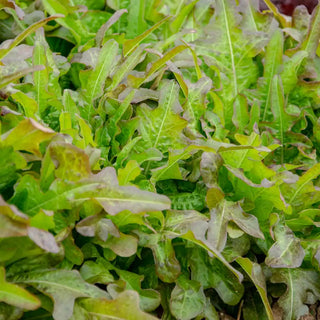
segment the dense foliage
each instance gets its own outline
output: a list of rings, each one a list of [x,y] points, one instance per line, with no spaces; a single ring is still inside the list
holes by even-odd
[[[270,11],[260,13],[258,0],[161,0],[72,0],[1,0],[0,5],[0,94],[1,98],[0,181],[0,320],[31,319],[77,320],[115,319],[144,320],[158,319],[219,319],[222,313],[247,320],[274,319],[273,310],[281,311],[283,320],[298,319],[309,312],[308,306],[320,300],[320,167],[319,161],[320,141],[320,46],[320,7],[316,8],[311,16],[305,7],[297,7],[292,19],[279,13],[271,1],[265,0]]]

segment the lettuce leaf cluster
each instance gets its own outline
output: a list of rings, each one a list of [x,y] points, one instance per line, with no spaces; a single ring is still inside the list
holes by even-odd
[[[320,143],[320,5],[310,15],[304,6],[297,7],[292,18],[280,14],[270,1],[266,1],[269,11],[260,12],[257,0],[162,0],[110,0],[104,1],[78,0],[0,1],[0,320],[33,319],[74,320],[107,319],[147,320],[156,319],[200,319],[217,320],[227,314],[238,319],[274,319],[277,312],[285,320],[299,319],[309,313],[309,306],[320,300],[320,167],[319,161]]]

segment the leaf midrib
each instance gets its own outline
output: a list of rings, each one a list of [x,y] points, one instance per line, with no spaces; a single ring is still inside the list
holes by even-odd
[[[228,40],[228,44],[230,52],[230,56],[231,60],[232,68],[234,76],[233,78],[234,86],[234,97],[236,96],[238,92],[237,75],[235,65],[233,48],[230,32],[229,21],[224,0],[220,0],[222,4],[223,9],[223,13],[225,22],[227,38]]]
[[[166,107],[164,115],[162,119],[158,133],[158,135],[156,137],[153,147],[156,148],[156,146],[157,146],[162,133],[163,128],[169,112],[170,106],[171,108],[171,103],[174,87],[175,87],[173,83],[172,84],[170,90],[170,92],[168,100],[166,104]]]

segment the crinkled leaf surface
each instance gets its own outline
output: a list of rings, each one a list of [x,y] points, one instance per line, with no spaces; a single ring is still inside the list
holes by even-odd
[[[142,140],[140,140],[136,146],[136,149],[140,152],[149,148],[156,148],[162,152],[166,152],[169,148],[182,146],[181,136],[182,130],[187,124],[186,120],[182,119],[179,114],[182,110],[178,100],[178,86],[173,80],[164,85],[160,93],[160,98],[158,107],[151,111],[150,108],[145,105],[140,106],[138,113],[140,120],[139,131],[141,132]]]

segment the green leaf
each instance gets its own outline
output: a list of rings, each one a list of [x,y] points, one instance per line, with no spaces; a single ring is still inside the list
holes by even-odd
[[[148,36],[154,31],[157,29],[165,22],[169,19],[170,19],[170,16],[168,16],[154,25],[154,26],[147,30],[145,32],[133,39],[127,40],[124,42],[123,49],[123,54],[125,57],[130,54],[133,50],[135,50],[140,43]]]
[[[141,289],[141,283],[145,276],[133,273],[125,270],[121,270],[117,268],[112,269],[116,271],[120,278],[120,280],[125,282],[125,290],[133,290],[139,293],[140,303],[139,302],[140,308],[144,311],[149,312],[155,310],[160,304],[161,298],[160,300],[160,295],[156,290],[150,289]]]
[[[27,75],[33,72],[33,73],[38,72],[44,68],[43,66],[36,66],[28,68],[25,69],[21,69],[18,71],[14,73],[7,75],[2,76],[0,73],[0,88],[2,88],[8,85],[13,82],[14,82]],[[0,70],[1,72],[1,68]]]
[[[115,318],[121,320],[153,320],[158,319],[153,316],[146,313],[140,310],[139,305],[139,297],[138,293],[134,291],[129,290],[123,292],[119,294],[117,298],[113,300],[99,299],[86,299],[81,301],[80,305],[88,311],[89,315],[94,316],[98,320],[108,319]]]
[[[300,243],[300,241],[287,226],[279,223],[274,227],[274,234],[276,242],[272,246],[269,250],[265,263],[269,266],[275,268],[296,268],[300,267],[304,259],[305,253]]]
[[[120,186],[121,185],[126,185],[130,184],[130,182],[135,180],[140,174],[141,172],[141,168],[140,168],[138,163],[134,160],[130,160],[122,170],[121,167],[118,171],[118,177]]]
[[[5,303],[0,302],[0,319],[3,320],[20,320],[23,315],[23,309],[18,308],[7,304]]]
[[[163,237],[158,239],[157,243],[151,246],[151,247],[155,261],[156,272],[159,277],[163,282],[172,283],[177,279],[181,272],[181,268],[179,262],[176,257],[174,249],[170,238]]]
[[[120,232],[121,233],[117,236],[113,236],[108,238],[108,240],[103,243],[100,241],[96,242],[102,246],[102,247],[111,249],[116,254],[121,257],[129,257],[133,255],[137,252],[138,243],[138,239],[134,236],[125,234]]]
[[[126,30],[127,32],[127,37],[129,38],[136,37],[136,36],[141,34],[142,33],[146,30],[148,26],[145,19],[145,0],[131,0],[130,3],[128,17],[128,22]]]
[[[165,196],[146,191],[143,191],[133,186],[119,186],[114,169],[110,167],[105,169],[98,174],[94,175],[87,179],[82,179],[75,183],[65,181],[55,180],[50,187],[48,191],[44,193],[40,191],[39,183],[27,174],[20,182],[12,199],[11,202],[15,204],[25,213],[32,216],[38,213],[40,209],[49,210],[57,210],[70,209],[86,201],[95,199],[108,213],[113,215],[125,210],[129,210],[134,213],[146,211],[153,211],[169,209],[171,204],[169,199]]]
[[[38,110],[38,106],[37,102],[26,94],[21,91],[18,91],[11,95],[12,98],[23,106],[25,115],[27,117],[35,118],[35,114],[36,114]]]
[[[48,148],[51,158],[55,164],[56,168],[55,172],[55,176],[63,180],[73,181],[75,182],[81,179],[88,178],[91,174],[89,159],[88,155],[84,151],[69,144],[62,142],[52,142]]]
[[[139,152],[151,148],[155,148],[163,152],[168,152],[169,147],[177,148],[182,145],[181,136],[182,129],[187,125],[187,122],[178,115],[181,110],[178,100],[178,85],[173,81],[169,81],[161,90],[159,104],[157,108],[152,110],[148,107],[144,105],[140,106],[137,113],[140,118],[140,124],[139,128],[143,141],[142,140],[137,143],[136,148]]]
[[[118,52],[118,44],[115,40],[110,40],[104,44],[99,53],[98,60],[95,68],[89,71],[85,71],[86,75],[86,80],[83,76],[81,79],[82,87],[86,92],[86,96],[90,105],[91,105],[94,100],[98,98],[103,94],[103,90],[105,83],[106,79],[109,75],[111,71],[114,66],[114,61]]]
[[[276,130],[275,135],[280,141],[282,146],[281,151],[281,163],[285,162],[284,161],[284,155],[285,135],[288,129],[289,131],[293,124],[292,120],[296,117],[289,115],[285,109],[285,102],[283,92],[283,88],[282,88],[279,76],[275,76],[272,81],[271,93],[272,99],[271,98],[272,106],[272,110],[274,117],[274,122],[271,126]]]
[[[90,35],[86,29],[80,21],[79,17],[80,17],[78,12],[76,12],[77,8],[71,4],[73,3],[65,2],[61,0],[43,0],[43,4],[46,11],[60,17],[56,19],[58,23],[69,30],[77,43],[82,44],[87,42],[90,37]]]
[[[172,32],[172,33],[176,33],[179,31],[185,20],[199,0],[195,0],[188,4],[183,7],[182,9],[172,22],[171,21],[170,28]]]
[[[1,60],[13,49],[26,38],[35,31],[40,28],[44,26],[47,22],[61,18],[64,15],[61,15],[57,14],[41,20],[36,22],[35,23],[31,25],[16,37],[11,43],[8,48],[4,49],[0,49],[0,60]]]
[[[220,0],[216,2],[215,13],[204,33],[196,42],[196,46],[195,50],[198,55],[204,56],[206,64],[213,69],[220,71],[223,83],[221,90],[218,94],[222,99],[224,104],[223,109],[223,120],[228,130],[233,127],[232,121],[233,111],[233,102],[236,97],[257,81],[258,70],[253,58],[260,51],[263,46],[265,39],[250,29],[250,35],[239,28],[239,23],[241,19],[236,9],[234,1],[226,0]]]
[[[110,283],[114,281],[114,278],[111,273],[107,270],[105,265],[102,260],[98,258],[95,262],[90,260],[85,262],[81,267],[80,272],[81,275],[84,280],[90,283],[99,283],[106,284]]]
[[[188,94],[186,102],[183,106],[184,110],[185,110],[184,114],[184,118],[191,124],[194,129],[197,129],[198,122],[205,112],[206,110],[206,96],[208,92],[212,86],[212,80],[207,77],[201,77],[196,83],[192,83],[188,85]]]
[[[0,300],[8,304],[24,309],[30,310],[34,310],[40,307],[41,303],[38,298],[30,293],[26,290],[19,286],[5,281],[5,269],[2,267],[0,267]]]
[[[74,239],[70,233],[67,238],[62,241],[65,253],[65,258],[67,259],[75,265],[82,265],[84,258],[82,251],[79,249],[75,243]]]
[[[312,304],[320,298],[319,275],[316,271],[299,268],[295,269],[272,269],[271,283],[285,283],[287,287],[286,292],[279,298],[278,303],[283,310],[283,320],[299,319],[300,317],[309,313],[309,309],[307,305]]]
[[[286,18],[286,16],[280,13],[276,5],[270,0],[264,0],[264,1],[270,10],[273,14],[276,19],[279,20],[280,23],[283,28],[291,26],[290,25],[290,24]]]
[[[110,91],[115,89],[120,83],[120,82],[124,80],[127,76],[136,66],[142,59],[143,56],[144,46],[140,45],[129,57],[126,57],[126,58],[117,69],[114,74],[112,78],[112,82],[110,86],[108,88]]]
[[[172,152],[169,152],[168,162],[164,167],[160,167],[153,170],[152,169],[152,173],[151,182],[155,183],[155,182],[163,180],[172,179],[183,180],[185,175],[185,173],[183,177],[182,171],[179,165],[181,161],[185,160],[191,157],[192,147],[187,147],[184,151],[176,150]]]
[[[16,182],[19,177],[18,170],[23,169],[28,165],[23,157],[23,156],[16,151],[14,151],[13,146],[7,146],[5,147],[0,147],[2,157],[0,157],[0,165],[1,169],[0,174],[0,191],[1,193],[5,190],[10,187]]]
[[[298,82],[299,72],[300,67],[302,66],[303,62],[308,55],[309,54],[305,51],[299,51],[296,53],[291,57],[283,63],[283,69],[280,75],[282,80],[283,86],[284,94],[287,94],[294,89]]]
[[[320,11],[319,7],[316,7],[316,10],[314,10],[307,37],[305,39],[301,45],[301,49],[307,51],[309,55],[310,58],[314,58],[318,45],[318,44],[320,37],[320,32],[318,27],[320,22]]]
[[[248,109],[248,105],[246,97],[242,95],[238,95],[235,100],[234,103],[234,110],[233,119],[232,117],[233,122],[237,128],[238,129],[238,133],[243,133],[246,127],[249,123],[250,118],[249,117]]]
[[[49,67],[47,66],[47,62],[46,51],[48,50],[48,46],[45,40],[44,33],[42,32],[37,32],[36,34],[34,50],[33,51],[33,65],[38,66],[42,65],[46,67],[42,70],[34,72],[33,76],[34,80],[36,96],[36,101],[41,115],[43,112],[47,106],[50,95],[48,91],[49,77]]]
[[[258,221],[256,217],[252,215],[246,214],[241,207],[239,203],[235,203],[224,200],[215,208],[211,210],[211,218],[209,223],[207,235],[209,243],[213,246],[219,251],[222,251],[225,246],[227,238],[227,228],[229,221],[233,222],[241,229],[248,234],[252,236],[257,238],[264,239],[264,235],[260,230]]]
[[[308,171],[304,173],[292,187],[290,191],[288,190],[286,193],[286,199],[287,197],[289,203],[294,206],[297,206],[303,203],[308,193],[311,193],[315,191],[315,188],[312,182],[312,180],[316,179],[320,174],[320,164],[315,164],[315,165],[311,167]]]
[[[120,9],[122,10],[117,10],[109,19],[106,23],[102,25],[96,34],[96,40],[97,46],[102,46],[102,43],[105,35],[108,30],[111,26],[117,22],[124,13],[128,13],[127,9]]]
[[[120,130],[119,130],[117,125],[129,107],[134,95],[135,91],[133,89],[127,96],[117,109],[110,119],[109,123],[108,124],[108,132],[110,136],[114,140],[116,135],[117,135]]]
[[[205,297],[202,286],[196,281],[190,280],[184,276],[180,276],[177,281],[177,283],[171,294],[170,305],[170,309],[173,315],[178,319],[185,320],[189,320],[194,318],[201,314],[204,309],[205,303]]]
[[[106,297],[106,293],[96,287],[85,282],[76,270],[71,271],[62,269],[60,270],[39,270],[35,272],[30,272],[26,274],[22,274],[14,276],[14,282],[21,283],[33,286],[38,290],[49,296],[53,299],[54,303],[53,318],[56,320],[68,320],[71,316],[73,312],[74,300],[80,297],[102,298]]]
[[[134,88],[138,88],[146,81],[156,72],[164,66],[167,62],[173,58],[178,54],[183,51],[188,47],[184,45],[180,45],[172,49],[155,62],[151,65],[150,69],[146,72],[145,77],[141,78],[139,78],[132,76],[128,77],[128,82],[131,83]]]
[[[276,30],[272,36],[269,42],[266,50],[265,59],[263,78],[263,95],[265,98],[263,101],[262,108],[263,112],[262,121],[267,121],[267,116],[271,111],[272,101],[272,97],[274,93],[271,89],[272,89],[273,77],[279,73],[279,69],[282,64],[283,48],[283,36],[281,30]]]
[[[217,259],[209,257],[205,250],[198,247],[193,248],[189,257],[190,266],[191,270],[191,279],[201,283],[204,289],[214,288],[217,292],[220,297],[225,303],[230,305],[234,305],[238,304],[244,292],[244,288],[242,284],[238,281],[237,277],[229,270]]]
[[[188,232],[181,236],[179,237],[188,240],[193,243],[201,247],[207,251],[210,255],[212,255],[222,262],[236,277],[239,281],[240,282],[242,281],[243,277],[243,275],[231,266],[219,252],[213,247],[204,239],[198,240],[195,236],[192,231],[189,230]]]
[[[104,215],[99,214],[97,215],[91,215],[77,223],[76,228],[77,231],[84,236],[92,237],[96,236],[100,239],[105,242],[108,238],[110,234],[116,237],[120,237],[120,234],[118,230],[111,220],[104,218],[103,219]]]
[[[46,231],[30,226],[29,227],[30,222],[29,217],[25,215],[21,212],[13,205],[7,204],[0,196],[0,201],[1,215],[0,213],[1,229],[0,227],[1,233],[0,238],[15,237],[20,237],[27,236],[37,245],[48,252],[57,253],[60,251],[58,246],[52,234]]]
[[[37,122],[32,119],[25,119],[19,123],[16,127],[2,136],[3,142],[5,146],[12,146],[16,150],[22,150],[30,152],[40,156],[39,144],[43,142],[52,138],[56,133],[52,130],[43,126]]]
[[[273,320],[274,319],[272,310],[270,306],[267,294],[266,283],[264,275],[261,266],[258,264],[253,262],[247,258],[244,258],[240,257],[236,259],[237,262],[243,269],[248,275],[256,287],[264,305],[267,315],[269,320]]]

